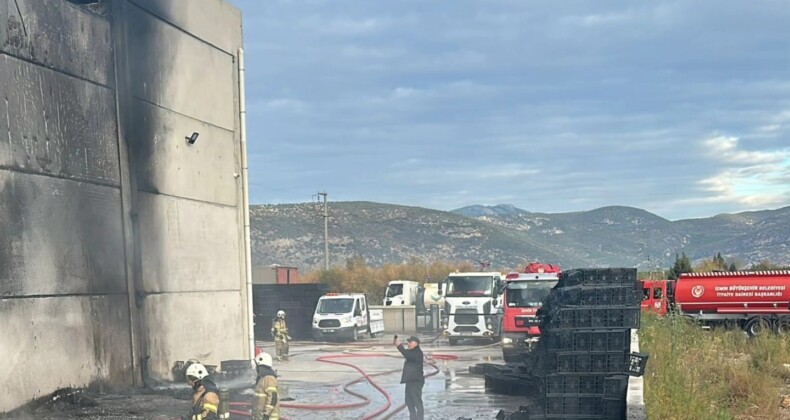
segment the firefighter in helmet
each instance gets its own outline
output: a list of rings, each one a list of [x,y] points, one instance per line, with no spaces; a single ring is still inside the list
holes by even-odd
[[[191,412],[186,418],[190,420],[218,420],[217,412],[219,404],[218,388],[208,377],[208,371],[204,365],[198,362],[189,365],[186,370],[186,376],[187,382],[194,391]]]
[[[270,354],[265,352],[260,352],[255,358],[257,373],[256,382],[254,392],[254,401],[252,415],[253,420],[279,420],[279,397],[277,376],[272,367],[272,358]]]
[[[275,341],[276,355],[276,360],[288,360],[289,354],[289,342],[291,338],[288,334],[288,330],[285,318],[285,311],[279,310],[276,317],[273,321],[271,332]]]

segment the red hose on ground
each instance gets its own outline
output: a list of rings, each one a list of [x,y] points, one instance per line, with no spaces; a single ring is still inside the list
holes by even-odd
[[[279,407],[288,408],[310,410],[338,410],[356,408],[369,404],[370,398],[351,390],[350,386],[366,380],[387,399],[386,404],[372,413],[366,414],[363,420],[370,420],[387,411],[392,406],[392,399],[390,394],[375,382],[372,378],[378,376],[394,373],[401,370],[399,369],[373,374],[368,374],[356,365],[330,359],[343,358],[372,357],[399,357],[393,355],[373,353],[357,353],[355,354],[346,354],[322,356],[315,359],[318,361],[350,367],[358,371],[363,376],[343,385],[343,389],[348,393],[363,400],[357,402],[337,404],[291,404],[281,403]],[[431,356],[435,360],[455,360],[459,357],[452,355],[448,355],[439,354]],[[427,362],[428,365],[434,368],[434,371],[425,375],[426,378],[438,374],[440,370],[435,363]],[[249,402],[230,402],[230,405],[236,407],[248,407],[253,404]],[[387,419],[404,409],[407,405],[403,404],[383,418]],[[251,417],[250,412],[231,410],[229,413]]]

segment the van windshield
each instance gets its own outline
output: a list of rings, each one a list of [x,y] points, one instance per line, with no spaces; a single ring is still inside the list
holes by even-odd
[[[321,299],[318,304],[317,313],[320,314],[343,314],[350,313],[353,307],[354,301],[352,298],[332,298],[328,299]]]

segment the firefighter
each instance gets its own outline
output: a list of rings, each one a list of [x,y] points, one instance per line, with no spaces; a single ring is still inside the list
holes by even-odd
[[[190,415],[184,418],[191,420],[218,420],[217,412],[219,404],[218,387],[208,378],[208,372],[206,368],[203,364],[197,362],[189,365],[186,370],[186,374],[187,382],[194,391],[192,408]]]
[[[287,325],[285,319],[285,313],[283,310],[279,310],[275,319],[274,319],[271,331],[273,337],[275,341],[276,354],[276,358],[278,361],[283,360],[288,360],[289,354],[289,342],[291,338],[288,334]]]
[[[257,377],[254,391],[253,420],[279,420],[279,401],[277,376],[272,367],[272,358],[270,354],[265,352],[261,352],[256,356],[255,360],[257,372]]]

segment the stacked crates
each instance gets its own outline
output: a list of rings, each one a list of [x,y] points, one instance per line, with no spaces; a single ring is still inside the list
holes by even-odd
[[[600,269],[576,269],[561,273],[559,283],[549,296],[538,314],[541,321],[541,338],[534,351],[528,354],[522,368],[538,386],[533,404],[528,409],[528,419],[624,419],[628,374],[642,374],[631,370],[644,369],[644,356],[630,354],[631,330],[639,328],[641,296],[636,269],[622,268]]]

